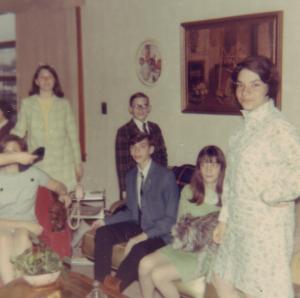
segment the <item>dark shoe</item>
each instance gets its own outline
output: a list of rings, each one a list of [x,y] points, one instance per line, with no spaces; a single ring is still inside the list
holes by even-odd
[[[113,276],[107,275],[101,285],[103,291],[110,297],[122,297],[122,293],[121,290],[120,285],[122,281],[118,278]]]

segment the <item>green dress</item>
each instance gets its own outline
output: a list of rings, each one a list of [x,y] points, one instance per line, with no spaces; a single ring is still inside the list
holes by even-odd
[[[172,245],[170,244],[159,250],[162,254],[169,258],[170,262],[176,267],[179,273],[182,280],[185,281],[191,280],[197,277],[195,273],[197,270],[197,264],[198,252],[189,252],[178,250],[173,249]],[[215,205],[218,203],[218,197],[216,193],[207,189],[204,202],[200,206],[188,201],[192,198],[192,191],[190,185],[186,185],[183,189],[181,193],[180,203],[179,208],[178,215],[178,219],[183,215],[189,213],[195,216],[203,216],[208,214],[219,210],[219,207]]]
[[[32,151],[39,147],[45,147],[45,156],[43,160],[35,165],[44,171],[53,178],[64,183],[67,187],[69,191],[74,189],[76,185],[75,168],[81,162],[80,153],[80,148],[75,120],[68,100],[61,98],[55,97],[48,115],[48,128],[45,127],[43,115],[39,102],[39,98],[36,94],[21,101],[21,107],[18,116],[18,121],[12,133],[22,137],[27,136],[28,150]]]

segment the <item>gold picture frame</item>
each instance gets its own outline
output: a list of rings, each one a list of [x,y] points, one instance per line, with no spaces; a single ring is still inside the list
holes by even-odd
[[[282,46],[282,26],[283,12],[280,11],[262,13],[230,17],[201,21],[190,22],[181,24],[182,50],[182,112],[187,113],[221,114],[224,115],[240,115],[240,108],[231,89],[231,73],[236,64],[244,58],[251,55],[264,55],[271,59],[281,74]],[[275,100],[276,106],[280,108],[281,102],[279,94]]]

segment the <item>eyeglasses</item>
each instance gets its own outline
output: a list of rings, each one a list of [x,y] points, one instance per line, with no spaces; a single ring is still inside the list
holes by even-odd
[[[141,111],[142,110],[148,110],[149,106],[150,105],[142,105],[136,104],[132,106],[134,107],[133,108]]]
[[[217,161],[213,161],[203,160],[205,161],[201,161],[200,166],[205,167],[217,168],[220,167],[220,163],[216,162]]]

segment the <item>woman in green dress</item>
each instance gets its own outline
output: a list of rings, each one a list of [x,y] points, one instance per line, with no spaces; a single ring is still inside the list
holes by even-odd
[[[207,146],[202,149],[198,155],[195,169],[190,184],[186,185],[181,192],[181,196],[178,215],[178,219],[183,215],[189,213],[193,216],[203,216],[213,212],[218,211],[221,205],[221,197],[226,164],[223,152],[217,146]],[[197,253],[175,250],[170,244],[141,259],[139,267],[139,277],[143,298],[153,298],[155,287],[166,298],[179,298],[180,296],[175,286],[174,282],[180,280],[185,281],[194,279],[197,268]]]
[[[83,175],[83,169],[81,161],[80,150],[77,127],[70,103],[64,96],[57,72],[51,65],[43,64],[38,67],[33,76],[31,88],[29,92],[29,97],[21,100],[20,110],[17,117],[17,124],[12,132],[20,137],[26,137],[29,152],[31,152],[39,147],[45,147],[45,154],[43,160],[36,163],[36,166],[45,172],[54,179],[63,183],[67,188],[68,192],[72,191],[81,180]],[[67,227],[61,231],[53,231],[53,226],[49,217],[49,209],[52,208],[54,200],[50,192],[43,188],[39,188],[36,205],[37,214],[38,218],[44,229],[42,237],[45,242],[56,252],[62,257],[71,255],[71,230]]]
[[[77,182],[81,180],[83,174],[83,170],[81,162],[80,151],[77,128],[72,110],[69,101],[64,96],[56,70],[52,66],[45,64],[38,67],[33,77],[31,89],[29,93],[29,97],[22,100],[16,126],[12,132],[21,137],[26,137],[29,151],[33,151],[38,147],[45,147],[45,154],[44,159],[35,165],[55,179],[65,184],[70,192],[74,190]]]

